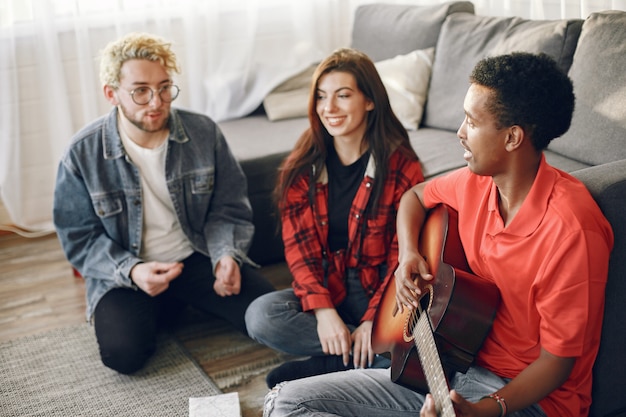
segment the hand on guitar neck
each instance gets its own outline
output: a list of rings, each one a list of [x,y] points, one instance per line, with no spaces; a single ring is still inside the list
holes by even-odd
[[[427,394],[425,400],[425,401],[420,411],[420,417],[438,417],[434,399],[432,395],[433,394]]]

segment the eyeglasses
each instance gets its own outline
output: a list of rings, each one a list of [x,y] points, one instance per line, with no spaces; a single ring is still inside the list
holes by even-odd
[[[129,92],[132,99],[137,105],[144,105],[149,103],[153,99],[155,92],[159,95],[160,99],[164,102],[169,103],[175,100],[179,94],[180,90],[178,86],[172,84],[168,84],[163,86],[157,90],[153,90],[152,88],[145,86],[139,87]]]

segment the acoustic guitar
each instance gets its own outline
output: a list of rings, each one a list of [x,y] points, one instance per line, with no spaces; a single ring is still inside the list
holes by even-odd
[[[455,416],[449,394],[448,377],[455,372],[466,372],[489,332],[500,300],[499,292],[495,284],[472,273],[467,263],[457,228],[457,212],[445,205],[438,205],[429,212],[420,234],[419,251],[426,260],[434,278],[422,289],[418,309],[398,311],[395,298],[396,290],[395,280],[392,278],[384,292],[373,322],[372,345],[375,352],[379,354],[387,352],[391,353],[391,378],[393,382],[423,394],[430,392],[435,400],[436,408],[442,417]]]

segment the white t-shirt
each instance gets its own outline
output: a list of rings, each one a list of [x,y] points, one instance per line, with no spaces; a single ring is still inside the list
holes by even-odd
[[[165,178],[165,164],[168,142],[167,138],[159,147],[153,149],[141,147],[134,142],[120,128],[120,135],[126,151],[130,159],[140,172],[143,205],[143,233],[140,257],[146,261],[153,261],[168,262],[181,261],[193,253],[193,249],[189,241],[183,233],[170,197]]]

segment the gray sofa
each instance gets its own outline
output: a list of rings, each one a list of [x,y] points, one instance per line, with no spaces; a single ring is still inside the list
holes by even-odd
[[[427,179],[465,165],[455,132],[463,120],[462,102],[468,86],[468,75],[476,62],[486,56],[515,51],[544,52],[552,56],[573,80],[577,102],[571,128],[563,137],[554,140],[545,154],[550,163],[573,174],[586,184],[613,227],[615,235],[615,246],[611,257],[601,346],[594,370],[592,417],[626,416],[626,310],[620,305],[626,298],[626,218],[622,212],[626,207],[626,12],[609,11],[593,14],[586,19],[540,21],[509,17],[477,16],[471,2],[453,2],[434,6],[417,6],[374,4],[359,6],[354,19],[352,46],[366,52],[375,62],[434,46],[435,51],[427,97],[419,129],[409,131],[411,141],[422,162]],[[250,198],[255,214],[256,235],[250,251],[251,258],[264,265],[283,261],[283,250],[271,194],[275,181],[277,167],[308,123],[305,117],[270,122],[262,108],[245,118],[219,123],[248,177]]]

